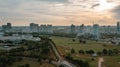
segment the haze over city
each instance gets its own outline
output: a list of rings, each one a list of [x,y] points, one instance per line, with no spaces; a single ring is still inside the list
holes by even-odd
[[[0,67],[120,67],[120,0],[0,0]]]
[[[83,24],[88,25],[92,25],[94,23],[102,25],[116,25],[116,22],[119,21],[120,17],[120,0],[0,0],[0,25],[7,24],[5,23],[10,22],[14,25],[12,26],[27,26],[32,22],[34,22],[38,24],[49,24],[63,26],[68,25],[66,26],[73,24],[78,25]]]

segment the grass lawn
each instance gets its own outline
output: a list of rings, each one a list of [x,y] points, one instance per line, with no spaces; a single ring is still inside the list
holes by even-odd
[[[22,65],[29,64],[30,66],[31,67],[57,67],[53,65],[48,63],[43,63],[41,66],[39,62],[38,62],[34,59],[26,58],[22,58],[24,59],[20,62],[16,62],[11,66],[9,67],[19,67],[17,66]]]
[[[120,55],[118,56],[105,56],[104,59],[105,60],[104,63],[105,67],[120,67]]]
[[[82,50],[86,51],[84,50],[91,50],[91,49],[95,51],[95,52],[100,51],[101,51],[105,48],[106,49],[112,49],[116,48],[120,50],[120,46],[114,45],[112,44],[99,42],[88,40],[86,44],[79,43],[79,42],[77,39],[74,43],[72,40],[72,38],[62,37],[58,37],[54,36],[50,38],[55,42],[55,43],[58,49],[61,54],[66,54],[66,52],[70,50],[72,48],[74,48],[76,52],[75,55],[73,55],[74,58],[83,59],[81,60],[86,60],[90,63],[90,67],[97,67],[98,60],[97,57],[95,61],[91,61],[91,57],[89,56],[87,56],[83,55],[83,56],[79,54],[78,55],[78,51],[82,49]],[[105,62],[103,63],[107,66],[105,67],[120,67],[120,64],[117,63],[120,62],[120,56],[107,56],[105,57],[104,58]]]
[[[105,48],[108,49],[120,48],[120,47],[110,44],[103,43],[99,42],[93,41],[88,40],[86,44],[79,43],[79,42],[77,39],[74,43],[72,40],[72,38],[63,37],[59,37],[53,36],[51,39],[54,41],[57,46],[61,46],[69,48],[73,48],[77,51],[81,50],[79,49],[86,50],[90,50],[91,49],[97,52],[98,51],[100,51]],[[106,45],[106,47],[102,46],[105,45]]]
[[[91,59],[92,57],[88,56],[90,55],[87,55],[75,54],[71,55],[75,58],[73,59],[80,59],[84,61],[88,61],[90,65],[90,67],[97,67],[97,63],[98,59],[96,58],[94,58],[96,60],[92,61]]]

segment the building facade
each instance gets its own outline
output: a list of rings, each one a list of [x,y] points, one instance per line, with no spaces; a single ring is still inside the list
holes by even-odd
[[[75,25],[72,24],[71,27],[71,32],[70,30],[71,34],[75,34],[76,33],[76,29]]]
[[[34,23],[30,23],[30,28],[31,32],[38,32],[39,28],[39,25]]]
[[[2,25],[2,29],[5,31],[11,30],[12,28],[12,27],[11,23],[7,23],[7,25]]]
[[[117,22],[117,33],[120,34],[120,22]]]
[[[51,25],[41,25],[39,28],[39,32],[42,33],[49,34],[53,34],[53,26]]]
[[[84,24],[83,24],[81,25],[80,25],[79,29],[79,33],[82,34],[84,34]]]
[[[94,24],[93,27],[93,35],[94,39],[99,39],[100,35],[99,37],[99,25],[98,24]]]

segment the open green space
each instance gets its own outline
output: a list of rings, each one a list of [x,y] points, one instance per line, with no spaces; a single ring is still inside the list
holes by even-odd
[[[105,56],[104,59],[104,63],[105,67],[120,67],[120,55],[116,56]]]
[[[120,50],[120,46],[118,46],[114,44],[106,43],[98,41],[98,42],[90,40],[86,40],[88,41],[84,44],[85,43],[79,43],[79,41],[77,38],[74,43],[73,41],[73,38],[62,37],[58,37],[54,36],[50,38],[55,42],[55,43],[58,48],[59,51],[61,52],[62,51],[64,55],[66,52],[66,50],[70,50],[72,47],[74,49],[76,53],[72,55],[74,58],[81,59],[86,61],[87,59],[88,63],[89,61],[90,67],[97,67],[98,59],[97,58],[93,61],[91,60],[91,56],[81,55],[77,52],[80,50],[85,50],[83,51],[90,50],[94,50],[96,52],[102,51],[104,49],[116,49]],[[120,55],[116,55],[118,56],[103,56],[104,60],[104,63],[105,67],[120,67]],[[61,47],[63,48],[60,48]]]
[[[97,65],[98,61],[97,63],[98,59],[96,58],[95,57],[93,62],[91,59],[93,57],[91,57],[87,55],[85,55],[73,54],[72,57],[73,55],[74,59],[81,59],[81,60],[89,62],[90,66],[91,67],[97,67]]]
[[[84,44],[85,43],[79,43],[79,41],[77,38],[75,42],[71,41],[74,39],[72,38],[62,37],[58,37],[54,36],[50,38],[55,42],[55,43],[57,46],[61,46],[71,48],[73,48],[77,51],[82,50],[80,49],[85,50],[94,50],[95,52],[103,50],[104,48],[109,49],[114,49],[115,48],[120,49],[120,46],[118,46],[111,44],[99,42],[94,41],[90,40],[86,40],[88,41]],[[105,46],[104,47],[104,45],[105,45]]]

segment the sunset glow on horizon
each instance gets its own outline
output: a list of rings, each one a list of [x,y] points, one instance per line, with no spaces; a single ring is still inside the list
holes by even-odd
[[[93,25],[91,24],[96,23],[102,25],[116,25],[116,22],[119,21],[120,21],[120,0],[11,0],[0,0],[0,26],[7,23],[7,22],[11,22],[14,26],[27,26],[32,22],[40,24],[51,24],[55,26],[55,25],[60,26],[67,26],[72,24],[79,25],[83,24],[88,25]]]

